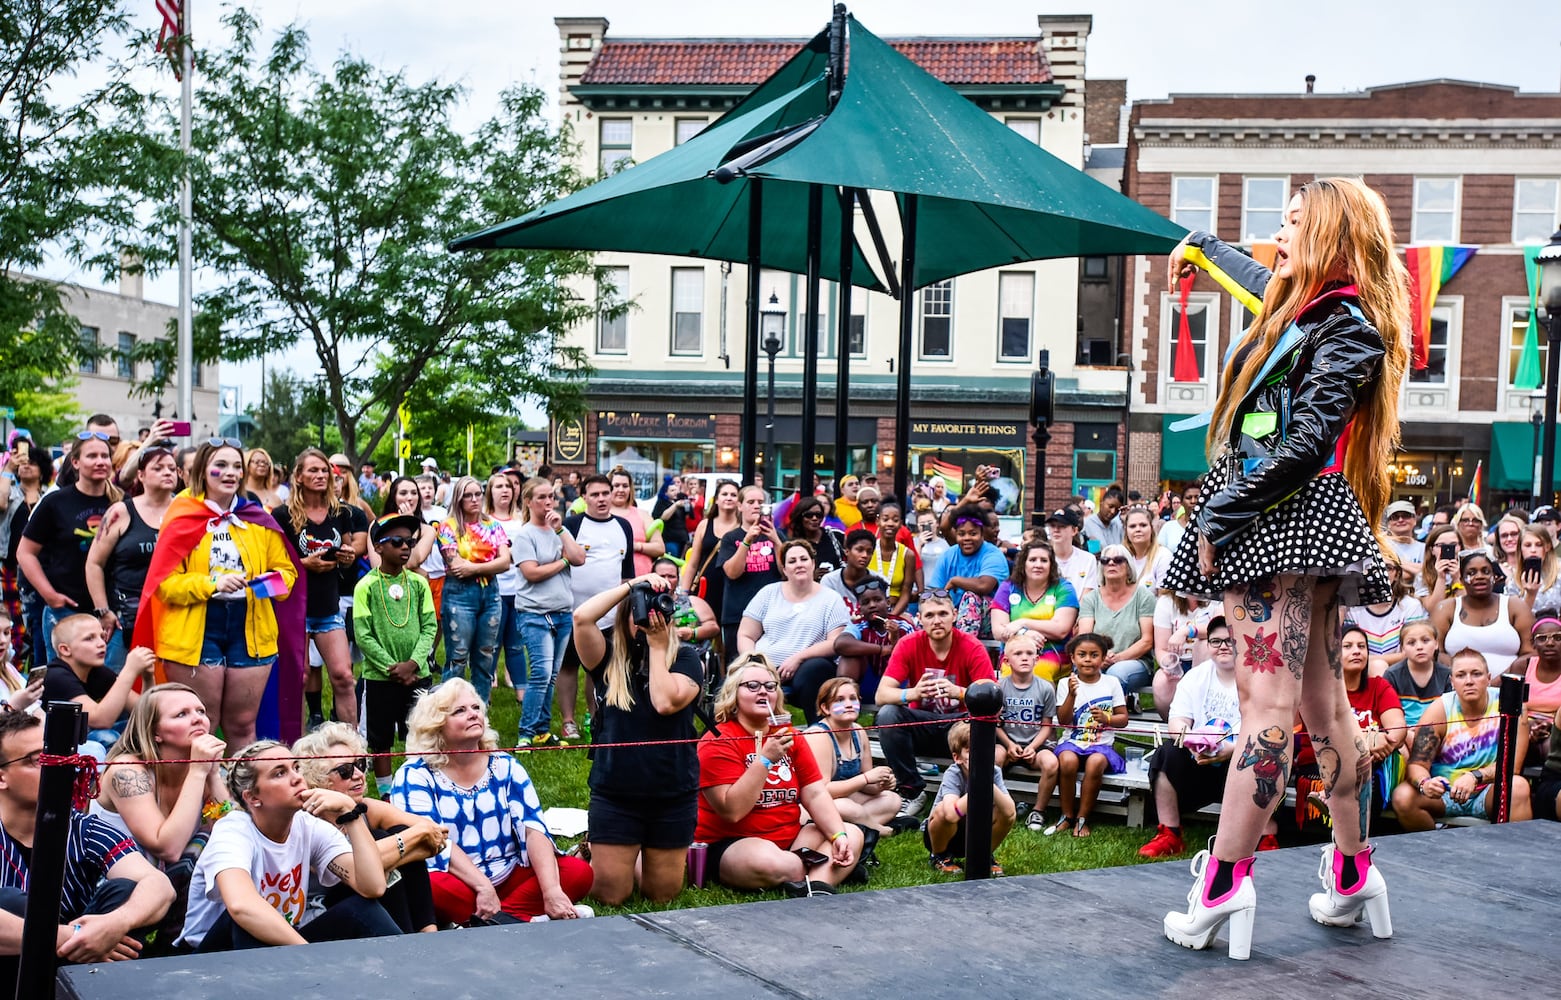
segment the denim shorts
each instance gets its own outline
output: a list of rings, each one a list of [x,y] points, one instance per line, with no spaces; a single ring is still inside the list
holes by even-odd
[[[306,632],[311,635],[347,629],[344,616],[339,612],[328,616],[306,618]]]
[[[222,666],[230,668],[269,667],[277,660],[276,655],[254,658],[248,651],[246,637],[247,600],[209,600],[206,605],[207,611],[200,661],[203,666]]]
[[[1465,817],[1480,819],[1488,819],[1486,801],[1490,790],[1488,786],[1482,786],[1467,801],[1460,803],[1453,799],[1450,790],[1442,796],[1445,819]]]

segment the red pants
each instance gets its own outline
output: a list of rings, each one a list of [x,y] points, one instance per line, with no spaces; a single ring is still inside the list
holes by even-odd
[[[442,601],[442,593],[445,577],[441,577],[428,580],[434,602],[435,617],[438,618],[440,614]]]
[[[495,886],[503,912],[524,921],[543,913],[542,891],[531,868],[522,866],[514,869],[506,879]],[[465,925],[475,914],[476,894],[468,885],[447,872],[429,872],[435,910],[441,923],[450,922]],[[576,902],[584,898],[592,886],[594,874],[590,864],[576,857],[560,855],[557,859],[561,888],[571,901]]]

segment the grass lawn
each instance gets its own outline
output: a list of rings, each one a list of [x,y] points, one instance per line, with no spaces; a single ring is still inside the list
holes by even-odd
[[[995,854],[1007,875],[1026,875],[1144,863],[1136,851],[1153,833],[1153,829],[1129,829],[1104,816],[1091,823],[1092,836],[1084,839],[1061,834],[1048,838],[1023,827],[1026,803],[1021,799],[1021,821]],[[536,786],[544,807],[588,807],[586,747],[583,743],[576,749],[545,749],[518,755]],[[875,853],[882,863],[871,871],[870,886],[845,886],[840,891],[846,892],[920,885],[959,880],[961,876],[934,873],[918,832],[910,832],[880,841]],[[753,893],[737,892],[717,886],[698,889],[690,886],[671,903],[659,906],[635,899],[621,908],[599,907],[601,913],[627,913],[717,905],[784,898],[782,892]],[[491,697],[490,722],[499,734],[501,747],[515,743],[519,713],[512,688],[495,687]],[[1188,823],[1183,831],[1191,856],[1214,832],[1212,824]],[[578,718],[585,718],[582,704]],[[1057,817],[1054,809],[1047,818]]]

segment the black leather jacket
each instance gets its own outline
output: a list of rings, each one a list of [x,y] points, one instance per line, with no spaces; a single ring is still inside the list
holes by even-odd
[[[1360,403],[1375,391],[1385,352],[1381,335],[1368,321],[1354,317],[1336,298],[1315,305],[1296,320],[1304,335],[1249,391],[1236,410],[1224,460],[1230,472],[1229,484],[1208,498],[1196,521],[1196,528],[1218,548],[1254,524],[1263,513],[1297,493],[1332,461],[1340,436]],[[1260,298],[1272,273],[1240,251],[1205,233],[1194,233],[1190,239],[1214,264]],[[1231,364],[1263,365],[1265,358],[1236,358]]]

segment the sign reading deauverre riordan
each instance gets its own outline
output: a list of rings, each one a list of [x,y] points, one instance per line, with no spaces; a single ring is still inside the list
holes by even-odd
[[[714,440],[716,431],[716,415],[633,411],[597,411],[597,434],[599,438],[695,440]]]

